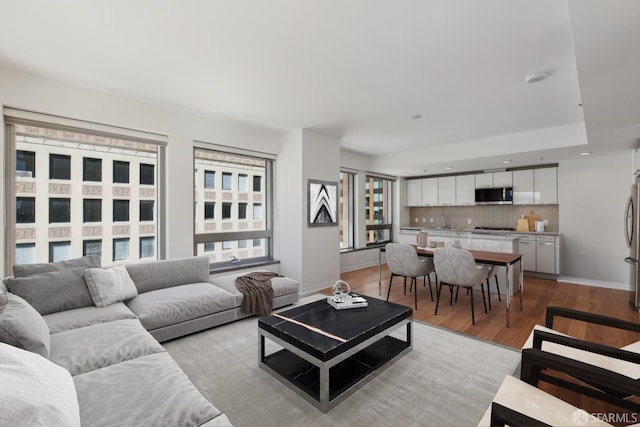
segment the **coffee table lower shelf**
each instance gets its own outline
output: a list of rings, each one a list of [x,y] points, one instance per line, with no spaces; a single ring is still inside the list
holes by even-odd
[[[385,336],[379,336],[365,347],[359,346],[354,349],[355,353],[347,357],[338,357],[326,362],[320,361],[306,354],[264,331],[260,331],[261,346],[263,350],[265,336],[286,348],[271,354],[262,356],[260,366],[266,370],[322,411],[326,412],[342,401],[353,391],[364,384],[364,380],[373,378],[383,367],[411,350],[411,322],[402,322],[399,326],[406,324],[407,332],[407,341],[386,335],[390,330],[385,331]],[[328,398],[322,396],[323,369],[328,369],[328,376],[325,387],[328,388]]]

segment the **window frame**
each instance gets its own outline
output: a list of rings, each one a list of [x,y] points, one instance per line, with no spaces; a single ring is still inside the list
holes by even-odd
[[[366,246],[376,246],[393,240],[393,216],[395,179],[377,175],[367,175],[365,185],[365,212],[364,219],[365,229],[367,233]],[[382,223],[370,224],[367,222],[371,219],[376,220],[371,216],[376,214],[374,208],[372,213],[370,208],[375,206],[376,203],[382,203],[387,206]],[[387,239],[375,239],[376,231],[380,231],[389,230],[389,235]],[[386,191],[386,195],[381,202],[376,202],[376,194],[380,194],[375,190],[381,190],[384,196]],[[382,186],[376,186],[377,180],[383,180]],[[371,187],[367,190],[367,184]],[[369,215],[366,214],[369,209]]]
[[[53,153],[49,153],[49,180],[63,180],[67,181],[71,179],[71,156],[67,155],[62,155]],[[57,174],[61,170],[60,166],[54,167],[55,159],[60,160],[66,160],[65,170],[63,177],[57,176],[53,176],[55,172]]]
[[[48,197],[49,205],[49,224],[67,224],[71,222],[71,198],[57,197]],[[65,202],[67,208],[66,211],[67,214],[64,217],[65,220],[58,220],[57,216],[61,218],[63,217],[57,213],[54,217],[54,203],[61,203]]]
[[[131,170],[130,172],[131,163],[127,161],[113,160],[112,169],[112,184],[130,184],[131,176]],[[126,164],[126,181],[120,181],[125,178],[120,178],[117,170],[117,166],[121,166]]]
[[[83,182],[102,182],[102,159],[100,158],[87,157],[83,156]],[[99,170],[98,174],[100,179],[90,179],[93,178],[88,172],[92,169],[88,165],[91,161],[95,161],[97,160],[99,164]]]
[[[338,208],[339,212],[338,219],[339,232],[341,237],[339,245],[341,251],[351,250],[354,248],[355,228],[354,213],[355,191],[355,180],[356,174],[352,172],[340,171],[339,192]]]
[[[91,223],[102,222],[102,199],[84,198],[83,199],[83,223]],[[87,220],[87,202],[95,202],[99,205],[98,214],[98,219],[94,220]]]

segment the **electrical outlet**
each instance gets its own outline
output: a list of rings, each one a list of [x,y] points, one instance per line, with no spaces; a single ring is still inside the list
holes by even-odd
[[[426,218],[423,217],[422,219],[422,223],[426,223]]]
[[[471,218],[468,218],[467,220],[467,224],[470,225],[472,224],[472,222]]]
[[[434,222],[434,218],[431,217],[430,219],[430,223],[433,223]]]

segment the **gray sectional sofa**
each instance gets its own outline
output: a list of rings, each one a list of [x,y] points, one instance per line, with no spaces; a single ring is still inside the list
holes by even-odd
[[[210,279],[208,258],[197,257],[102,268],[98,257],[89,256],[65,262],[14,267],[14,277],[6,279],[0,287],[0,400],[7,409],[0,412],[0,425],[22,425],[145,426],[223,426],[232,424],[211,402],[207,401],[159,343],[167,340],[249,316],[240,310],[243,296],[235,288],[235,278],[242,273]],[[275,309],[298,301],[299,283],[283,276],[272,279]]]

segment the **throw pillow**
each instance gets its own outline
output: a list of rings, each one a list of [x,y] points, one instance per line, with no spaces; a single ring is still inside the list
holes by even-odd
[[[80,411],[75,386],[72,378],[68,371],[39,355],[22,350],[6,344],[0,343],[0,401],[2,405],[0,412],[0,425],[13,426],[57,425],[64,426],[80,426]]]
[[[93,302],[85,281],[84,275],[85,267],[78,267],[63,270],[33,275],[26,277],[10,278],[5,281],[8,291],[23,298],[37,310],[42,315],[81,307],[92,306]]]
[[[89,255],[78,258],[62,261],[50,263],[30,264],[13,265],[13,271],[14,277],[25,277],[33,275],[81,267],[88,268],[101,267],[101,255]]]
[[[50,334],[48,326],[40,314],[23,299],[15,295],[8,293],[2,293],[0,296],[0,342],[5,343],[26,350],[36,353],[48,358],[50,353]]]
[[[85,279],[94,303],[98,307],[105,307],[114,303],[130,299],[138,295],[137,289],[126,268],[122,265],[118,265],[113,267],[104,269],[100,268],[90,268],[85,271]]]

